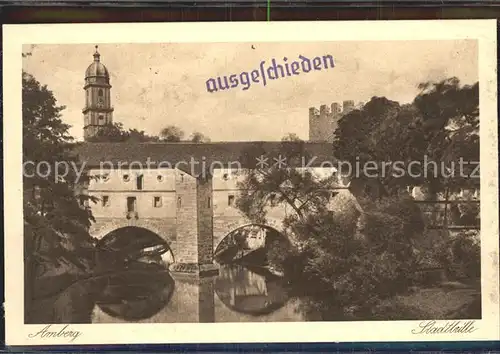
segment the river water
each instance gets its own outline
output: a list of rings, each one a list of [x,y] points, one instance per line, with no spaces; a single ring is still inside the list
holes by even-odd
[[[124,323],[128,322],[163,323],[199,322],[203,323],[220,322],[242,322],[305,321],[309,319],[301,310],[301,300],[289,296],[286,285],[281,278],[261,271],[233,264],[220,266],[219,276],[200,278],[189,275],[170,274],[165,270],[153,268],[146,272],[133,270],[109,277],[106,281],[104,288],[96,299],[91,316],[92,323]]]

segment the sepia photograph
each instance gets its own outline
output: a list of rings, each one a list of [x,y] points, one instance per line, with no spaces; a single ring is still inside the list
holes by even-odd
[[[36,341],[78,342],[86,333],[76,325],[156,324],[291,323],[381,323],[409,321],[408,335],[435,341],[435,335],[472,335],[480,332],[485,313],[485,296],[498,302],[498,225],[484,213],[496,211],[496,180],[492,180],[490,161],[481,161],[487,143],[496,159],[496,130],[485,136],[482,122],[497,117],[493,105],[485,105],[481,75],[481,40],[475,37],[440,39],[320,40],[163,41],[147,42],[98,40],[93,36],[81,42],[23,42],[18,58],[22,76],[19,162],[22,166],[22,259],[17,261],[22,292],[16,294],[23,311],[20,325],[33,325],[26,336]],[[486,261],[483,248],[486,237],[496,248]],[[497,283],[485,293],[485,275]],[[490,206],[480,199],[486,192]]]

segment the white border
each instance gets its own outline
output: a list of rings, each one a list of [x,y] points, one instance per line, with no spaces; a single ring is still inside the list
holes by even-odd
[[[497,138],[496,20],[438,20],[433,21],[325,22],[195,23],[103,24],[21,25],[8,25],[3,27],[4,68],[4,167],[5,237],[6,341],[8,345],[104,344],[281,342],[412,341],[499,340],[499,258]],[[481,131],[481,203],[482,285],[483,319],[475,322],[476,331],[466,335],[448,334],[414,335],[410,332],[418,326],[419,321],[339,322],[172,324],[97,324],[71,325],[71,329],[84,332],[75,342],[69,344],[67,339],[54,339],[28,338],[27,334],[39,331],[43,325],[23,325],[23,262],[22,179],[21,66],[22,44],[116,43],[215,42],[267,42],[393,40],[448,40],[452,39],[477,39],[479,43],[479,60]]]

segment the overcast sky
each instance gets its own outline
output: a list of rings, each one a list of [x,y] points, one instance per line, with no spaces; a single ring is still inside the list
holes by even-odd
[[[162,128],[169,125],[179,126],[188,135],[198,130],[216,141],[245,140],[280,140],[286,133],[296,133],[303,139],[308,139],[308,107],[345,100],[367,101],[374,96],[383,96],[402,102],[410,102],[417,93],[417,85],[422,82],[456,76],[465,84],[478,81],[477,42],[470,40],[457,41],[353,42],[282,43],[160,44],[100,44],[101,61],[110,71],[112,89],[111,93],[115,122],[122,122],[126,128],[136,128],[157,135]],[[52,90],[59,104],[67,106],[63,113],[63,120],[72,126],[70,133],[79,140],[83,137],[84,73],[93,60],[94,46],[87,45],[36,45],[31,56],[23,59],[23,69]],[[273,57],[280,61],[286,56],[289,62],[301,55],[311,58],[331,54],[335,59],[335,69],[311,72],[272,81],[265,87],[255,83],[249,90],[243,91],[239,88],[213,93],[207,92],[205,83],[208,78],[257,69],[262,60],[269,62]]]

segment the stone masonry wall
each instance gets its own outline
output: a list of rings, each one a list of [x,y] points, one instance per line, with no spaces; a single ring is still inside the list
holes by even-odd
[[[198,264],[198,249],[197,245],[198,239],[197,195],[197,182],[196,178],[181,171],[177,171],[176,178],[176,219],[177,241],[177,253],[175,257],[177,263],[185,263]]]
[[[211,264],[213,256],[213,217],[212,182],[211,177],[206,179],[198,179],[197,190],[197,197],[198,203],[197,207],[198,229],[198,264]]]

